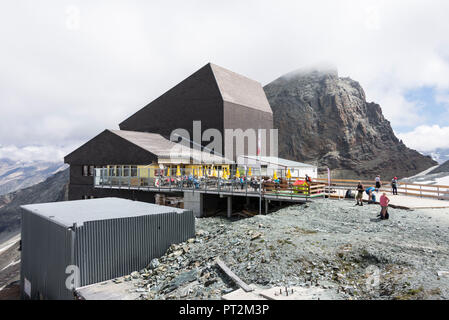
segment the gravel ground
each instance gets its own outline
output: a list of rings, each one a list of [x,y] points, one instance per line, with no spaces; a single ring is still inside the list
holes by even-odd
[[[215,265],[215,258],[219,256],[235,274],[248,284],[256,284],[262,288],[278,286],[316,286],[338,292],[339,298],[348,299],[449,299],[449,210],[443,209],[409,211],[389,208],[390,220],[381,222],[377,217],[380,208],[376,205],[355,206],[353,201],[324,199],[307,204],[291,206],[269,214],[233,221],[220,217],[196,219],[197,237],[181,244],[172,246],[162,258],[153,260],[148,267],[127,277],[125,281],[133,281],[142,299],[220,299],[222,295],[236,289],[235,284]]]

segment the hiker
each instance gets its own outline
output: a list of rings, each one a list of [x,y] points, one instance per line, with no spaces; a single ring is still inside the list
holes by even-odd
[[[378,192],[381,187],[381,184],[380,175],[377,175],[375,179],[375,184],[376,192]]]
[[[389,218],[388,211],[388,207],[390,200],[387,196],[385,192],[381,195],[380,199],[381,213],[381,219],[384,220]]]
[[[362,185],[361,181],[359,181],[357,186],[356,205],[364,206],[363,205],[363,194],[364,190],[365,190],[363,185]]]
[[[374,193],[374,191],[377,189],[374,187],[367,187],[365,191],[369,198],[368,203],[369,204],[375,203],[376,201],[376,197]]]
[[[392,191],[393,195],[398,195],[397,187],[398,185],[397,177],[394,177],[392,180],[391,184],[392,188]]]

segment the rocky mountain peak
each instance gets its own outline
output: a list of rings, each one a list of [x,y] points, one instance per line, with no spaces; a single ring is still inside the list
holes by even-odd
[[[396,176],[414,174],[436,164],[433,160],[407,148],[395,135],[388,120],[383,115],[380,105],[366,101],[365,93],[360,83],[350,78],[339,77],[336,70],[322,70],[314,69],[296,71],[281,77],[269,84],[264,89],[273,111],[274,126],[279,129],[279,156],[294,160],[316,162],[322,167],[329,167],[342,176],[370,176],[374,174],[380,174]]]

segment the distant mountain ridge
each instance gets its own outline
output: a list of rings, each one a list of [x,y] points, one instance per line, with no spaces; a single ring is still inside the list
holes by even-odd
[[[48,177],[67,167],[66,165],[61,162],[56,162],[34,161],[29,162],[19,161],[15,161],[3,158],[4,159],[0,159],[0,195],[2,195],[37,184],[43,181]]]
[[[436,168],[430,172],[430,174],[443,173],[448,173],[449,175],[449,160],[444,163],[440,165]]]
[[[6,237],[7,234],[12,234],[18,232],[20,229],[20,206],[26,204],[52,202],[59,201],[63,201],[67,200],[68,185],[69,179],[69,169],[64,169],[49,177],[44,181],[33,186],[10,193],[6,195],[0,196],[0,239]]]
[[[372,178],[379,173],[385,178],[396,176],[406,177],[420,172],[437,164],[430,156],[423,156],[418,152],[406,147],[395,135],[388,120],[384,118],[381,108],[378,104],[366,101],[365,92],[359,83],[349,78],[340,78],[336,69],[327,68],[320,70],[311,69],[293,72],[281,77],[265,86],[264,89],[273,111],[274,127],[279,129],[279,157],[306,162],[318,163],[320,169],[330,168],[334,177]]]
[[[429,155],[436,161],[441,164],[447,161],[449,161],[449,149],[448,149],[439,148],[431,152],[423,153],[427,155]]]

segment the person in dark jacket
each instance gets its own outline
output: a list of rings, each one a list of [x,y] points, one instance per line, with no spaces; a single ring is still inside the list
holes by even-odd
[[[360,181],[359,181],[357,186],[357,190],[356,201],[357,201],[356,205],[364,206],[363,205],[363,197],[364,187]]]
[[[391,184],[392,188],[392,191],[393,195],[398,195],[397,187],[398,185],[398,181],[397,179],[399,178],[395,177],[392,180]]]

